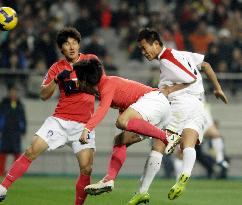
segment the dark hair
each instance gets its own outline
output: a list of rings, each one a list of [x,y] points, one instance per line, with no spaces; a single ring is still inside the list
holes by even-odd
[[[74,38],[74,39],[78,41],[79,44],[81,39],[81,35],[78,31],[78,30],[73,27],[66,27],[64,28],[58,32],[57,37],[57,41],[56,39],[58,47],[61,48],[63,44],[63,43],[67,42],[68,37]]]
[[[98,84],[100,80],[103,73],[103,71],[102,64],[98,60],[93,58],[93,59],[86,60],[80,61],[76,63],[73,65],[73,69],[75,70],[78,80],[83,81],[92,86],[94,86]]]
[[[139,31],[139,32],[137,41],[139,42],[143,40],[144,38],[149,44],[153,44],[154,41],[158,41],[161,46],[163,46],[163,44],[161,40],[158,32],[154,30],[147,28],[145,28]]]

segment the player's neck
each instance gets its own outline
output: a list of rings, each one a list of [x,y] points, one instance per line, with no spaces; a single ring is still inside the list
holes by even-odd
[[[76,58],[72,59],[70,59],[66,58],[66,59],[68,62],[69,63],[72,65],[78,61],[80,56],[78,53],[78,56]]]

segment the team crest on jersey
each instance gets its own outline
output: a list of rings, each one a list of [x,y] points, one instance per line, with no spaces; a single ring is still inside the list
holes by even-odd
[[[49,130],[47,134],[47,137],[51,137],[53,134],[53,130]]]

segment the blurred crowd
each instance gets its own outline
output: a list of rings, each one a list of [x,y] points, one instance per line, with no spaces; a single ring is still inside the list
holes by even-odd
[[[40,74],[45,73],[47,69],[60,55],[57,50],[54,39],[57,31],[66,25],[71,25],[76,27],[82,35],[83,39],[82,52],[89,52],[98,55],[103,61],[107,70],[116,72],[119,69],[112,63],[112,57],[105,43],[97,30],[111,28],[115,29],[115,35],[121,39],[120,49],[127,53],[128,58],[142,62],[143,58],[137,46],[136,41],[138,30],[142,27],[149,27],[154,28],[159,31],[166,46],[181,50],[187,50],[205,54],[207,61],[209,61],[216,72],[224,73],[228,72],[238,73],[242,72],[242,2],[239,0],[186,0],[182,1],[170,0],[96,0],[89,1],[79,0],[44,0],[40,1],[30,0],[0,0],[0,6],[9,6],[14,8],[18,12],[19,18],[19,24],[13,31],[0,33],[0,69],[5,68],[13,70],[22,69],[30,69]]]

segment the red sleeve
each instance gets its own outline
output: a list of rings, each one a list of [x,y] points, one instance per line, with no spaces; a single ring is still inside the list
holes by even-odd
[[[115,84],[108,79],[105,79],[103,82],[102,81],[98,87],[100,94],[100,99],[99,105],[91,119],[87,122],[86,127],[88,129],[91,131],[92,130],[100,123],[107,113],[111,105],[115,91],[116,87]]]
[[[46,74],[43,80],[42,85],[46,85],[48,84],[54,79],[57,74],[58,69],[57,68],[57,63],[56,63],[52,65]]]

